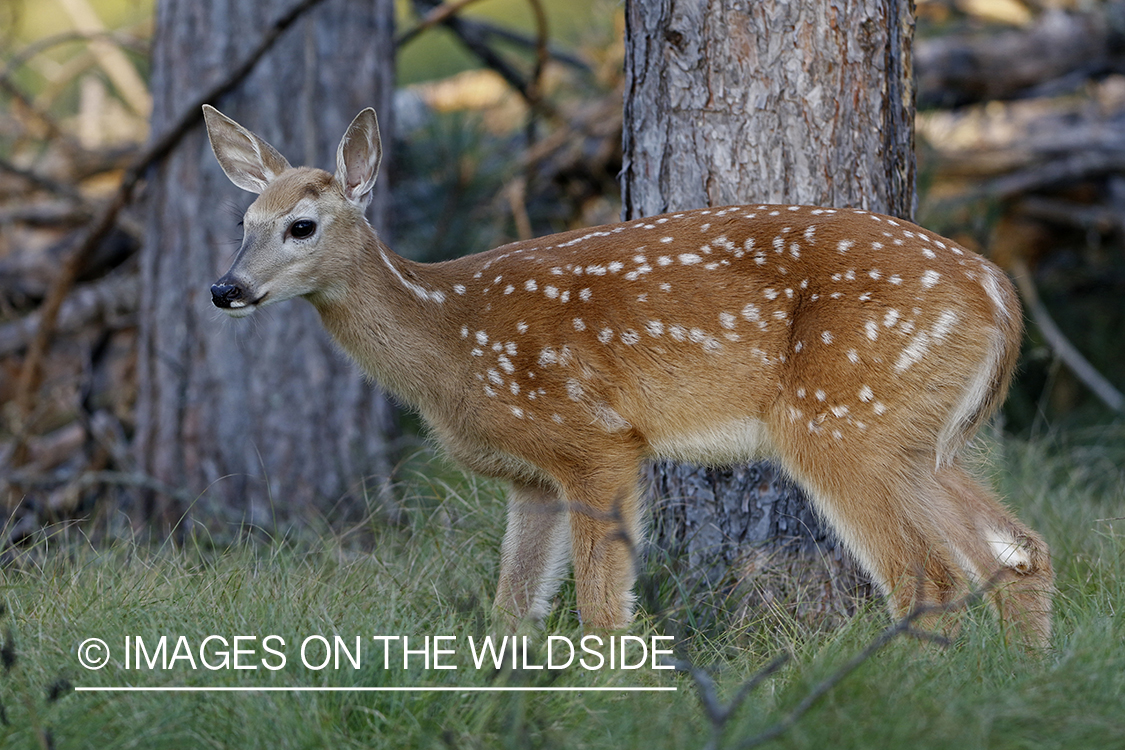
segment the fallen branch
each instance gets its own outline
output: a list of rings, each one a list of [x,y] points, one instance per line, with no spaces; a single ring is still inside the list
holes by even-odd
[[[1073,227],[1087,231],[1106,233],[1113,231],[1125,233],[1125,217],[1118,211],[1106,206],[1084,204],[1068,200],[1029,196],[1018,203],[1016,208],[1019,214],[1035,219]]]
[[[66,486],[75,491],[79,491],[102,485],[132,487],[144,489],[171,497],[189,506],[197,500],[197,496],[184,490],[174,487],[146,474],[111,471],[99,471],[63,474],[40,474],[16,471],[2,480],[5,484],[23,487],[43,487]]]
[[[59,312],[55,325],[57,332],[69,333],[79,330],[95,321],[126,321],[131,323],[136,310],[139,293],[139,280],[135,273],[113,275],[94,283],[84,285],[66,299]],[[40,325],[40,313],[36,312],[23,318],[0,325],[0,358],[19,353],[32,341]]]
[[[918,108],[955,107],[981,101],[1027,97],[1047,92],[1063,93],[1066,87],[1076,88],[1090,78],[1121,70],[1125,65],[1121,42],[1125,31],[1125,3],[1117,1],[1085,13],[1046,12],[1026,29],[976,36],[955,35],[919,40],[915,46],[914,67],[917,72]]]
[[[1118,412],[1125,411],[1125,396],[1112,385],[1078,350],[1058,327],[1042,302],[1027,265],[1021,258],[1015,257],[1011,263],[1016,283],[1028,311],[1050,348],[1084,385],[1112,410]]]
[[[75,201],[83,201],[82,196],[75,188],[67,184],[56,181],[38,174],[31,170],[22,168],[13,164],[6,159],[0,157],[0,169],[16,176],[36,187],[58,195],[62,195]]]
[[[131,202],[135,188],[147,170],[168,155],[189,131],[202,120],[202,105],[217,100],[237,86],[251,71],[282,34],[305,13],[324,0],[299,0],[267,29],[256,47],[218,84],[209,89],[187,106],[175,124],[141,153],[127,169],[117,190],[92,223],[76,240],[42,306],[39,325],[21,370],[15,398],[17,446],[14,455],[15,464],[23,463],[26,451],[26,421],[32,410],[32,404],[40,384],[43,359],[51,341],[61,306],[87,259],[113,227],[121,210]]]
[[[915,628],[915,623],[920,619],[962,610],[978,602],[1001,581],[1005,571],[998,571],[984,585],[945,605],[928,605],[917,607],[904,617],[885,629],[863,649],[810,690],[801,701],[780,720],[765,730],[734,745],[738,750],[747,750],[775,739],[790,729],[825,695],[877,652],[897,638],[904,635],[936,643],[944,647],[949,645],[949,639],[944,636]],[[719,701],[713,680],[706,671],[684,662],[676,662],[676,669],[689,672],[695,682],[705,711],[711,723],[712,733],[706,750],[717,750],[729,719],[750,693],[791,659],[787,653],[778,656],[741,686],[733,699],[725,707]]]
[[[753,690],[792,659],[791,652],[785,652],[775,658],[741,686],[733,699],[725,706],[720,702],[714,681],[705,670],[684,661],[675,661],[674,665],[678,671],[689,672],[696,684],[701,702],[712,726],[711,736],[704,750],[718,750],[720,741],[727,722]]]

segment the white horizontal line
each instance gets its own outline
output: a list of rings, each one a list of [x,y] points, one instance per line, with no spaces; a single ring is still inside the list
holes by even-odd
[[[321,687],[231,687],[227,686],[207,687],[178,686],[164,687],[126,686],[91,687],[77,686],[73,688],[77,692],[664,692],[677,691],[678,687],[515,687],[458,687],[448,686],[426,687],[337,687],[333,686]]]

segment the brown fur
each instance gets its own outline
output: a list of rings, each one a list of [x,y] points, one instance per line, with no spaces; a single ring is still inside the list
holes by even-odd
[[[639,478],[643,462],[658,455],[716,465],[773,456],[795,477],[902,615],[913,605],[949,603],[966,585],[1004,571],[996,603],[1030,644],[1045,645],[1049,637],[1052,578],[1048,547],[963,470],[958,451],[1004,399],[1021,336],[1020,310],[1010,283],[990,262],[910,223],[861,211],[754,205],[691,211],[541,238],[438,264],[415,264],[391,253],[362,218],[381,154],[373,112],[358,115],[340,147],[337,173],[291,168],[271,178],[246,214],[247,241],[223,281],[266,303],[302,295],[316,306],[328,331],[371,376],[420,412],[441,444],[466,467],[513,483],[496,606],[514,620],[545,615],[569,546],[582,622],[596,628],[621,628],[631,620],[634,551],[641,535]],[[210,109],[209,132],[223,168],[253,162],[254,135]],[[291,241],[286,227],[307,216],[319,225],[312,239]],[[254,181],[236,170],[236,185]]]

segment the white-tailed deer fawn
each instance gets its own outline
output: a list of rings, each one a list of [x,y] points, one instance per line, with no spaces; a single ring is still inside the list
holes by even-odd
[[[633,543],[641,537],[639,481],[643,462],[657,456],[715,466],[772,456],[797,480],[901,615],[915,605],[946,603],[969,583],[1000,577],[992,595],[1001,612],[1033,646],[1048,643],[1053,578],[1047,545],[966,472],[958,452],[1005,397],[1021,337],[1021,312],[1009,279],[987,260],[908,222],[859,210],[762,205],[687,211],[519,242],[447,262],[420,265],[391,253],[363,217],[382,156],[376,117],[370,108],[357,115],[338,148],[336,173],[292,166],[266,142],[209,106],[205,110],[208,133],[219,164],[237,186],[260,195],[245,213],[245,238],[231,268],[211,289],[215,305],[235,316],[246,315],[262,305],[300,296],[314,304],[331,336],[380,384],[420,412],[445,450],[469,468],[512,484],[495,607],[512,619],[543,618],[568,560],[573,562],[579,612],[585,626],[619,629],[632,619]]]

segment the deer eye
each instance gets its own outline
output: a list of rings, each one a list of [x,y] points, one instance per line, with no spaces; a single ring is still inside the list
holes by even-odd
[[[290,226],[289,231],[290,235],[297,239],[303,239],[311,236],[316,230],[316,223],[310,220],[304,219],[293,222]]]

